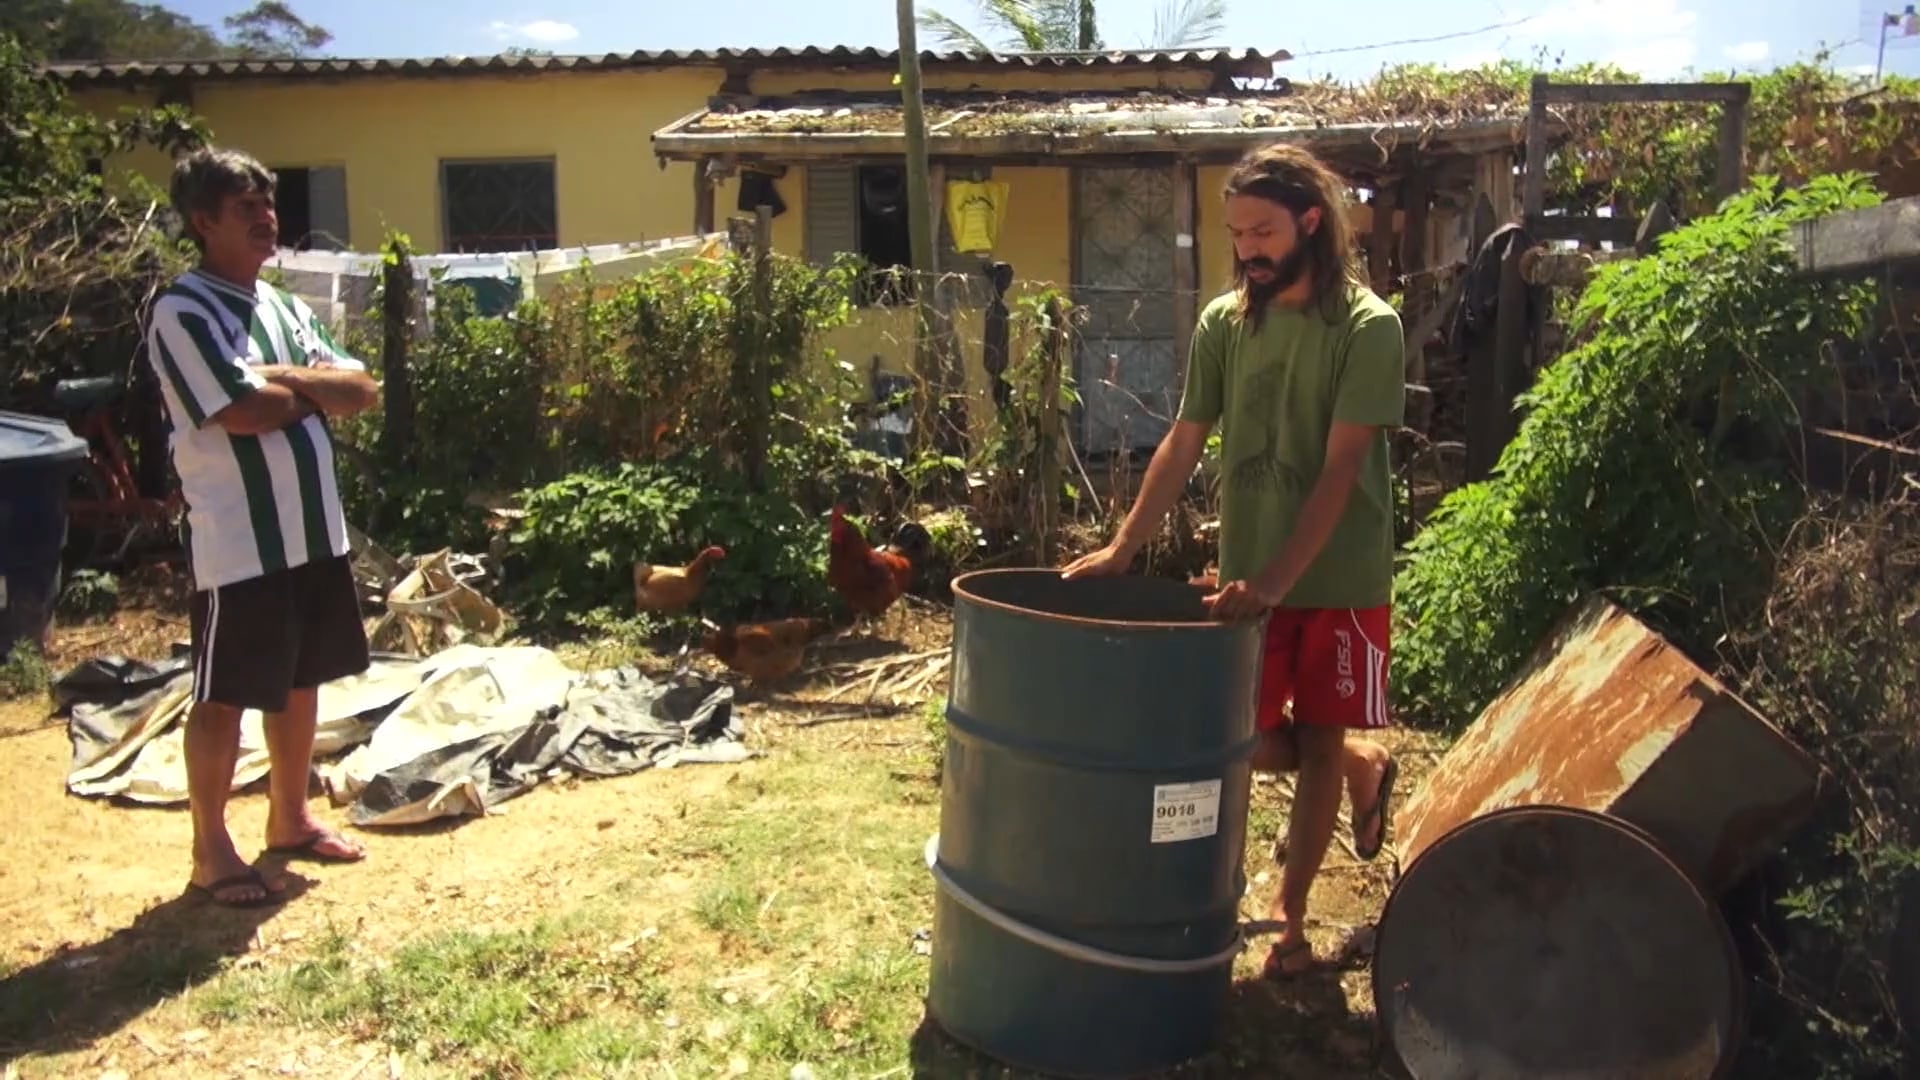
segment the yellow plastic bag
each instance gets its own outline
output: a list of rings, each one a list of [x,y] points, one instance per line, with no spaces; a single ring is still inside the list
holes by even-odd
[[[956,249],[963,253],[982,253],[991,251],[1004,220],[1009,187],[1005,182],[990,181],[952,181],[947,184],[947,211]]]

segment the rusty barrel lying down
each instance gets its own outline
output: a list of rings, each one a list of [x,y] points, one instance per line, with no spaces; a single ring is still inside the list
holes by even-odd
[[[1238,915],[1255,728],[1255,689],[1262,639],[1258,622],[1223,624],[1209,618],[1196,587],[1166,579],[1127,576],[1066,582],[1054,570],[997,570],[956,578],[953,656],[939,832],[924,853],[936,885],[928,1011],[933,1022],[958,1041],[1005,1063],[1063,1076],[1132,1076],[1168,1068],[1212,1049],[1242,943]]]
[[[1414,1080],[1702,1080],[1722,1076],[1731,1064],[1742,1027],[1742,981],[1734,943],[1717,907],[1645,831],[1612,816],[1560,806],[1531,805],[1503,809],[1466,821],[1435,841],[1397,883],[1380,918],[1373,969],[1374,1003],[1389,1042]]]

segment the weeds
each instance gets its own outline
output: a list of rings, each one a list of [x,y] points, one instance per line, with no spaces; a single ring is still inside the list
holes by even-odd
[[[0,663],[0,699],[16,699],[48,693],[52,680],[52,671],[38,647],[30,641],[21,640],[14,643],[4,661]]]
[[[709,1075],[745,1061],[749,1075],[786,1076],[792,1065],[809,1064],[823,1076],[875,1073],[898,1064],[919,1014],[927,967],[913,946],[930,888],[916,856],[932,823],[927,805],[907,799],[882,759],[801,752],[775,769],[747,771],[719,800],[689,809],[668,854],[692,867],[700,882],[684,910],[646,910],[659,897],[641,882],[526,929],[441,931],[415,939],[384,959],[363,954],[349,934],[337,929],[319,939],[305,960],[273,971],[234,971],[192,995],[190,1002],[204,1022],[343,1029],[466,1074],[504,1077],[646,1072],[646,1064],[668,1061],[680,1075]]]
[[[1828,781],[1828,800],[1811,828],[1801,831],[1784,854],[1785,886],[1776,910],[1761,922],[1767,957],[1756,977],[1763,991],[1756,1004],[1754,1066],[1765,1075],[1825,1078],[1892,1076],[1900,1061],[1898,1010],[1889,975],[1888,946],[1902,895],[1920,871],[1920,806],[1913,797],[1912,777],[1920,773],[1920,505],[1909,500],[1877,506],[1821,504],[1794,532],[1762,615],[1732,633],[1726,651],[1730,678],[1753,703],[1816,757]]]
[[[74,572],[67,580],[61,591],[56,611],[58,615],[66,619],[79,620],[98,618],[111,614],[119,607],[121,592],[119,578],[111,574],[93,570],[82,569]]]
[[[398,1048],[484,1076],[561,1076],[593,1068],[630,1067],[650,1056],[654,1048],[643,1017],[664,1007],[668,999],[656,958],[585,931],[579,919],[496,933],[456,930],[433,935],[402,947],[387,963],[369,964],[355,958],[350,939],[340,932],[329,933],[310,958],[278,972],[232,976],[197,995],[197,1005],[206,1019],[352,1027]]]

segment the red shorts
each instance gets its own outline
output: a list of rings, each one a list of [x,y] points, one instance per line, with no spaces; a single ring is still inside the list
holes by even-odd
[[[1271,614],[1265,633],[1264,657],[1256,720],[1260,731],[1274,731],[1292,722],[1318,726],[1370,729],[1388,725],[1386,686],[1389,660],[1390,608],[1383,606],[1369,609],[1277,609]]]

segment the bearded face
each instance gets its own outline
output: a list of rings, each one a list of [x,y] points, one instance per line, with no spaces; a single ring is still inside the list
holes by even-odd
[[[1317,207],[1298,215],[1276,202],[1254,195],[1232,195],[1227,201],[1228,225],[1234,251],[1235,284],[1245,291],[1253,307],[1262,306],[1297,283],[1310,268],[1310,251],[1306,240],[1320,220]]]

